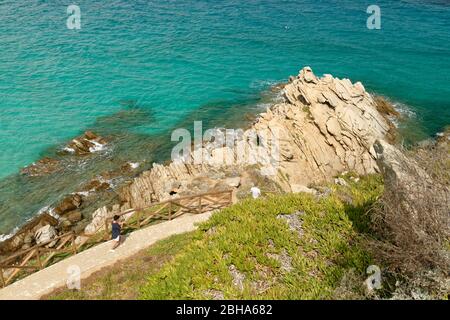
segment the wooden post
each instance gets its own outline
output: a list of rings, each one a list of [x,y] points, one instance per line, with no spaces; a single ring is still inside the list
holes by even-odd
[[[73,254],[77,254],[77,247],[75,241],[76,240],[75,233],[73,233],[71,237],[72,237],[72,248]]]
[[[140,229],[141,225],[140,220],[141,222],[141,211],[139,211],[141,210],[137,211],[137,219],[136,224],[137,222],[137,229]]]
[[[199,196],[198,203],[198,210],[197,208],[198,214],[200,214],[202,213],[202,198],[203,197]]]
[[[36,254],[38,261],[39,265],[39,269],[43,269],[44,267],[43,263],[42,265],[41,256],[41,250],[40,252],[39,247],[37,251],[36,250]]]
[[[108,220],[106,217],[105,222],[105,240],[108,240]]]
[[[172,220],[172,203],[170,200],[169,205],[169,210],[168,208],[169,212],[168,210],[169,221]]]
[[[37,258],[39,269],[43,269],[43,265],[40,257],[40,251],[38,246],[36,253],[37,257]]]
[[[5,287],[6,285],[3,272],[5,270],[2,268],[0,268],[0,278],[2,287]]]

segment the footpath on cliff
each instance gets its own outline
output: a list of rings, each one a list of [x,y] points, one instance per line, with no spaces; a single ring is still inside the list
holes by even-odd
[[[201,214],[187,214],[173,220],[156,224],[129,234],[123,244],[116,249],[115,252],[110,252],[111,246],[111,241],[105,242],[46,268],[14,283],[0,290],[0,300],[37,300],[59,288],[65,287],[69,281],[73,280],[74,272],[80,272],[80,280],[82,281],[94,273],[106,267],[113,265],[119,261],[131,257],[140,251],[161,240],[176,234],[179,234],[195,230],[197,224],[207,220],[212,214],[208,212]]]

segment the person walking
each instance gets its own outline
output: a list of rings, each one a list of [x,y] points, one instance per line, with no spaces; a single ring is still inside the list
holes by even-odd
[[[112,226],[112,236],[113,246],[110,252],[114,252],[116,248],[120,245],[122,238],[121,234],[122,224],[123,223],[119,222],[120,216],[116,215],[113,217]]]

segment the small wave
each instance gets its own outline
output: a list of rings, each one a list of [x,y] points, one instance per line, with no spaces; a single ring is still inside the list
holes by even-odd
[[[284,81],[281,80],[256,80],[252,82],[251,81],[250,88],[255,89],[265,89],[277,86],[278,85]]]
[[[265,111],[273,106],[273,103],[260,103],[258,104],[257,105],[257,109],[260,110]]]
[[[140,163],[138,162],[129,162],[130,167],[133,169],[137,169],[140,165]]]
[[[436,137],[441,138],[445,137],[446,133],[442,132],[438,132],[437,134],[436,132]],[[448,136],[447,134],[447,139],[450,140],[450,133]]]
[[[60,219],[60,216],[53,210],[55,209],[49,206],[45,206],[38,211],[37,216],[38,216],[44,213],[48,213],[51,216],[58,220]],[[32,217],[34,218],[30,218],[27,222],[31,220],[36,217]]]
[[[408,106],[405,104],[398,102],[394,102],[393,105],[396,110],[403,116],[409,118],[414,118],[417,116],[415,112]]]
[[[401,122],[405,120],[412,119],[416,118],[416,114],[410,107],[405,104],[398,102],[391,102],[394,108],[400,115],[400,117],[396,116],[390,116],[388,117],[390,121],[394,124],[397,129],[401,126]]]
[[[74,195],[79,195],[84,197],[88,197],[94,189],[87,191],[83,191],[72,193]]]
[[[19,229],[19,227],[15,227],[11,233],[7,234],[0,234],[0,242],[1,242],[5,241],[9,239],[15,235]]]
[[[69,147],[66,147],[62,149],[65,151],[71,153],[75,153],[75,150],[74,149]]]
[[[101,151],[105,149],[106,148],[106,144],[102,144],[92,140],[89,141],[94,144],[94,146],[89,148],[89,151],[92,153]]]
[[[38,211],[37,215],[43,214],[45,212],[49,210],[50,206],[46,206],[42,208]]]

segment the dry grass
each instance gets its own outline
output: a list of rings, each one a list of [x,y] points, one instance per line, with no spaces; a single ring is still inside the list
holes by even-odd
[[[448,145],[434,144],[408,152],[409,157],[415,159],[431,178],[424,178],[423,172],[419,173],[417,168],[402,163],[403,170],[409,176],[407,180],[398,183],[385,186],[385,192],[371,212],[371,226],[377,239],[369,241],[372,251],[394,280],[401,280],[402,286],[395,289],[395,291],[402,291],[401,296],[409,298],[416,298],[422,295],[410,293],[416,291],[428,293],[427,297],[443,297],[448,289],[448,270],[450,270],[450,206],[449,177],[450,171],[449,150]]]
[[[450,266],[446,250],[450,234],[449,221],[449,203],[442,192],[437,192],[424,187],[412,194],[410,190],[404,190],[400,185],[394,190],[389,190],[381,197],[379,202],[372,212],[372,227],[380,240],[373,242],[372,246],[376,248],[377,255],[391,271],[400,273],[404,275],[412,276],[422,271],[438,268],[442,270],[449,270]]]

